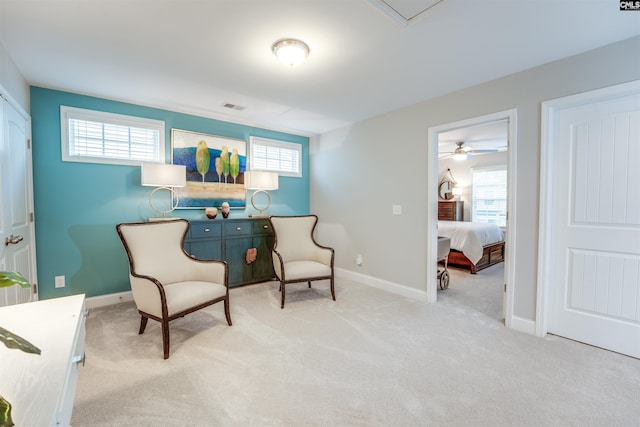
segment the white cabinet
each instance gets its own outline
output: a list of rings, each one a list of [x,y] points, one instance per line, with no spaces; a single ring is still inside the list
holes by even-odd
[[[79,367],[84,362],[85,314],[84,295],[71,296],[4,307],[0,308],[0,326],[26,339],[41,350],[41,355],[26,353],[20,350],[7,348],[0,342],[0,393],[12,406],[12,418],[16,426],[69,426],[75,394]]]

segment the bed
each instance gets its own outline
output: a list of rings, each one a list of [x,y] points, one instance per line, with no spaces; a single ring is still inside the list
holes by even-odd
[[[479,223],[458,221],[446,221],[440,220],[438,223],[438,236],[445,236],[451,239],[450,245],[451,249],[448,259],[449,266],[470,267],[471,274],[498,263],[504,261],[504,236],[500,227],[494,224]]]

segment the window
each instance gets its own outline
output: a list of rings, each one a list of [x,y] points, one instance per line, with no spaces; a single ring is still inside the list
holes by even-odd
[[[164,122],[155,120],[83,109],[61,106],[60,110],[61,120],[61,130],[62,160],[66,161],[128,165],[138,165],[142,162],[164,162],[165,153],[164,136]]]
[[[505,165],[491,168],[478,168],[472,170],[472,221],[476,222],[493,223],[501,227],[506,227],[507,199],[507,171]]]
[[[297,143],[292,143],[257,137],[250,137],[250,168],[253,170],[260,170],[277,172],[281,176],[302,177],[302,145]]]

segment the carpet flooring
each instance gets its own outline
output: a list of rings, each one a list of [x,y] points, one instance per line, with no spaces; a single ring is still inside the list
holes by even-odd
[[[276,281],[231,290],[232,327],[226,325],[221,303],[171,322],[171,356],[163,361],[160,326],[151,320],[144,335],[136,335],[140,319],[132,302],[92,309],[87,320],[86,365],[80,372],[72,423],[78,426],[640,426],[640,360],[550,335],[540,338],[504,328],[502,317],[502,264],[474,274],[450,268],[451,287],[438,293],[438,304],[426,304],[343,279],[336,282],[337,301],[331,301],[327,283],[314,283],[313,288],[289,286],[286,307],[281,311]]]

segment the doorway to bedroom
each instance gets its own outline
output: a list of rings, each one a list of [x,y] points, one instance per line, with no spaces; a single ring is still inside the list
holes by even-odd
[[[507,285],[512,271],[513,247],[508,242],[514,240],[510,230],[514,223],[512,190],[515,177],[510,165],[515,163],[515,110],[511,110],[444,125],[429,129],[429,193],[428,200],[430,208],[428,257],[432,271],[428,271],[429,277],[436,277],[436,281],[427,285],[427,293],[431,300],[456,301],[495,319],[509,324],[512,311],[511,292]],[[438,235],[449,238],[451,249],[447,259],[449,265],[445,268],[437,250]],[[448,285],[442,278],[448,274]]]

